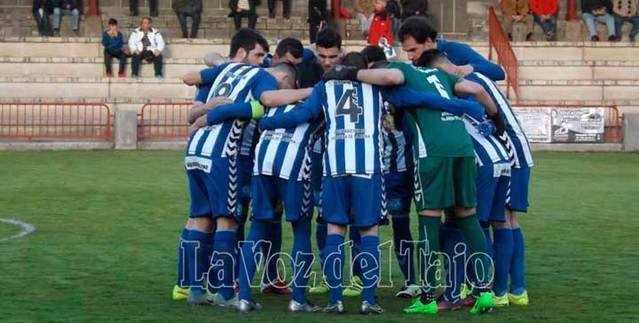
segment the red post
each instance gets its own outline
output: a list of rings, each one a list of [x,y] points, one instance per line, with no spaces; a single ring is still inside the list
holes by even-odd
[[[568,8],[566,18],[567,21],[572,21],[577,20],[577,7],[576,0],[567,0],[568,2]]]
[[[89,0],[88,3],[88,7],[87,16],[96,16],[98,15],[97,0]]]

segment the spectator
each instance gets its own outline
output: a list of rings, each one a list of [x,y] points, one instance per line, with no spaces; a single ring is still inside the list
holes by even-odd
[[[308,0],[308,13],[309,33],[309,39],[311,43],[315,43],[317,33],[326,25],[327,19],[327,6],[325,0]]]
[[[530,40],[532,36],[532,30],[531,26],[532,24],[529,14],[528,16],[529,9],[529,5],[528,0],[501,0],[501,6],[503,13],[503,25],[504,29],[508,34],[509,39],[512,41],[512,27],[513,23],[518,23],[525,22],[528,27],[528,32],[526,36],[526,41]]]
[[[379,45],[381,38],[385,38],[388,44],[394,44],[394,39],[392,27],[392,22],[391,18],[386,9],[386,4],[385,0],[377,0],[375,6],[374,12],[368,33],[367,42],[371,45]]]
[[[102,44],[104,47],[104,59],[106,71],[106,75],[109,79],[113,76],[112,69],[112,60],[115,56],[119,61],[119,66],[118,77],[122,78],[126,77],[125,71],[126,55],[123,45],[124,45],[124,38],[122,33],[118,29],[118,23],[116,19],[110,17],[107,30],[102,33]]]
[[[159,12],[158,7],[158,0],[149,0],[148,3],[149,1],[150,16],[155,17],[157,17]],[[129,0],[130,15],[133,16],[137,16],[139,15],[138,6],[138,0]]]
[[[153,62],[155,75],[156,78],[162,78],[163,57],[162,54],[165,44],[162,36],[158,30],[152,27],[152,19],[149,17],[144,17],[141,22],[141,26],[133,31],[128,42],[129,48],[132,53],[132,77],[137,78],[139,77],[140,64],[143,59],[150,63]]]
[[[597,22],[602,23],[607,25],[608,33],[608,41],[615,41],[615,22],[613,16],[611,15],[612,7],[610,0],[582,0],[582,17],[585,23],[591,38],[591,41],[598,41],[600,40],[598,36],[595,23]]]
[[[233,18],[236,31],[241,29],[241,17],[247,17],[248,21],[248,28],[255,30],[256,23],[258,17],[256,13],[256,0],[230,0],[229,6],[230,4],[231,11],[228,16]]]
[[[284,19],[290,19],[291,1],[292,0],[282,0],[283,6],[283,15]],[[275,18],[275,14],[276,0],[268,0],[267,3],[268,4],[269,16],[271,18]]]
[[[72,16],[72,29],[76,36],[79,35],[80,8],[80,0],[49,0],[53,4],[54,26],[54,31],[56,36],[59,36],[60,30],[61,20],[63,16]]]
[[[629,36],[631,42],[635,42],[637,34],[639,30],[639,16],[637,10],[639,4],[639,0],[613,0],[613,9],[615,21],[616,36],[617,40],[621,40],[622,34],[622,26],[624,22],[628,22],[632,24],[632,28]]]
[[[173,9],[177,16],[181,29],[183,38],[189,38],[188,30],[187,25],[187,17],[192,17],[192,22],[190,38],[197,38],[197,35],[201,19],[202,5],[202,0],[174,0],[173,5]]]
[[[395,40],[396,38],[396,34],[399,29],[400,23],[401,25],[401,8],[397,0],[387,0],[386,3],[386,10],[389,15],[390,15],[392,22],[392,29]]]
[[[535,23],[540,25],[544,33],[545,37],[547,41],[555,41],[557,32],[557,16],[559,7],[558,0],[530,0],[530,7]]]
[[[42,36],[50,36],[53,34],[49,20],[49,15],[53,13],[53,8],[48,0],[33,0],[32,10],[33,16],[37,26],[39,35]]]
[[[402,0],[401,2],[403,10],[402,21],[412,16],[422,16],[426,17],[428,10],[428,0]]]

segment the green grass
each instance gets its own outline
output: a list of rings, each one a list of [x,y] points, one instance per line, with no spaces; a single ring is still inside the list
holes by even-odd
[[[388,322],[430,319],[409,317],[399,312],[406,302],[392,297],[394,289],[381,289],[378,298],[387,311],[383,316],[363,318],[356,314],[342,316],[312,315],[291,315],[285,311],[287,298],[256,295],[266,308],[262,313],[241,316],[231,311],[208,307],[192,308],[168,299],[175,277],[175,258],[177,237],[186,217],[188,198],[181,153],[177,152],[0,152],[0,217],[17,219],[34,224],[38,230],[32,235],[0,244],[0,322],[18,321],[179,321],[226,322],[239,319],[245,322],[349,322],[360,320],[371,322]],[[596,320],[629,321],[639,317],[635,291],[639,285],[639,250],[639,154],[537,153],[532,185],[532,211],[521,219],[527,241],[528,282],[531,305],[526,308],[507,308],[476,318],[465,312],[439,314],[437,319],[444,321],[592,321]],[[0,237],[12,234],[18,230],[0,222]],[[290,250],[290,230],[285,226],[284,250]],[[349,300],[346,305],[349,313],[356,313],[356,301]],[[382,241],[390,239],[389,228],[383,228]],[[325,304],[324,297],[311,297],[318,304]],[[400,282],[399,270],[395,267],[395,281]]]

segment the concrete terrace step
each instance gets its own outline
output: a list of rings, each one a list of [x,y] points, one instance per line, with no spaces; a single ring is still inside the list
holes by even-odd
[[[639,78],[639,61],[614,61],[610,60],[602,61],[579,61],[543,60],[535,61],[525,60],[519,62],[520,79],[525,80],[557,80],[561,79],[566,80],[634,80]]]
[[[639,100],[639,81],[633,80],[524,80],[520,82],[520,100],[572,100],[595,101],[634,100]]]

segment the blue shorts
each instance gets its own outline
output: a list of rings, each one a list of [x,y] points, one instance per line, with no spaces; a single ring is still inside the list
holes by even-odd
[[[342,225],[350,225],[354,227],[366,228],[378,225],[386,215],[385,205],[385,196],[382,178],[383,174],[374,174],[369,178],[350,175],[337,177],[325,176],[323,181],[322,188],[321,206],[322,210],[321,217],[327,223]]]
[[[277,177],[265,175],[255,175],[252,181],[252,219],[263,221],[275,221],[280,219],[276,218],[276,210],[282,201],[287,221],[292,222],[296,221],[303,217],[311,217],[313,208],[310,183],[301,181],[291,180],[287,180]]]
[[[511,172],[510,187],[510,193],[507,198],[507,207],[511,210],[517,212],[527,212],[529,207],[528,194],[531,169],[530,167],[524,167],[520,168],[513,168]]]
[[[224,158],[209,159],[195,156],[189,156],[185,158],[185,165],[189,182],[190,200],[191,199],[189,217],[228,217],[235,218],[238,222],[242,222],[242,214],[238,199],[237,169],[232,170],[228,159]]]
[[[410,211],[413,195],[414,181],[413,175],[411,171],[407,171],[403,172],[391,172],[384,175],[385,183],[387,206],[387,211],[391,216],[404,215],[408,214]]]
[[[477,178],[476,182],[477,188],[477,202],[476,213],[480,222],[487,222],[491,221],[500,222],[505,222],[505,209],[508,186],[510,179],[510,163],[500,163],[498,164],[483,166],[477,168]]]
[[[251,194],[251,182],[253,170],[253,159],[250,157],[243,157],[238,158],[239,174],[239,200],[241,204],[246,205],[250,204]]]

